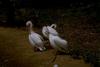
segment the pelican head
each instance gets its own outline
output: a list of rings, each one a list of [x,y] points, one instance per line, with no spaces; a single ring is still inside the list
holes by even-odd
[[[49,26],[55,29],[57,26],[56,24],[51,24],[53,25]]]
[[[26,24],[27,28],[28,26],[29,33],[33,32],[32,27],[33,25],[31,21],[27,21]]]
[[[47,31],[48,35],[51,34],[56,36],[57,34],[58,36],[58,32],[50,26],[47,26]]]
[[[26,24],[26,26],[28,26],[32,27],[32,22],[31,21],[27,21]]]

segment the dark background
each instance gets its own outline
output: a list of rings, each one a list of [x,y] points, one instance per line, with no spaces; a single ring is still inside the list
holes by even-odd
[[[35,27],[40,29],[45,25],[49,25],[53,23],[55,23],[59,26],[57,26],[58,30],[63,36],[69,40],[70,47],[69,45],[69,51],[70,55],[74,57],[75,58],[79,56],[80,54],[83,57],[84,61],[90,63],[95,67],[100,67],[100,1],[95,0],[91,1],[93,0],[0,0],[0,26],[7,27],[12,27],[12,28],[16,27],[18,28],[25,27],[25,23],[29,20],[31,19]]]

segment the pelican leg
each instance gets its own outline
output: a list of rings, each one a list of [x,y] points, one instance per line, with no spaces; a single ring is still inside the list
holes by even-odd
[[[42,53],[43,49],[44,48],[39,47],[38,48]]]
[[[34,52],[36,52],[40,50],[36,47],[33,47]]]
[[[47,48],[43,47],[43,50],[46,51],[46,49]]]
[[[51,62],[53,63],[56,59],[57,57],[58,51],[56,51],[53,59]]]

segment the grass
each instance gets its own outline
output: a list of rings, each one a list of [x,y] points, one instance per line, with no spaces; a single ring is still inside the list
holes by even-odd
[[[79,67],[90,67],[90,65],[85,63],[82,59],[74,59],[69,56],[65,55],[58,55],[57,58],[54,63],[49,63],[52,59],[54,56],[54,51],[53,49],[49,49],[46,51],[41,53],[39,52],[34,52],[32,47],[30,45],[28,41],[28,34],[26,30],[24,30],[13,28],[14,29],[10,28],[6,28],[0,27],[0,67],[53,67],[54,64],[58,64],[59,66],[60,67],[76,67],[74,66]]]

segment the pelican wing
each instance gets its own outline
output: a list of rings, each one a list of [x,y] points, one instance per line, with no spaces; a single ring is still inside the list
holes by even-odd
[[[37,34],[36,35],[43,41],[44,41],[43,37],[41,35]]]
[[[66,50],[67,48],[67,41],[60,38],[61,37],[56,37],[54,40],[55,43],[57,47],[61,50]]]
[[[33,41],[33,45],[34,44],[37,46],[42,46],[43,45],[43,41],[41,39],[38,34],[35,33],[30,35],[29,36],[31,42],[32,40],[31,44]]]
[[[31,36],[29,34],[29,41],[31,44],[31,45],[35,46],[35,44]]]

